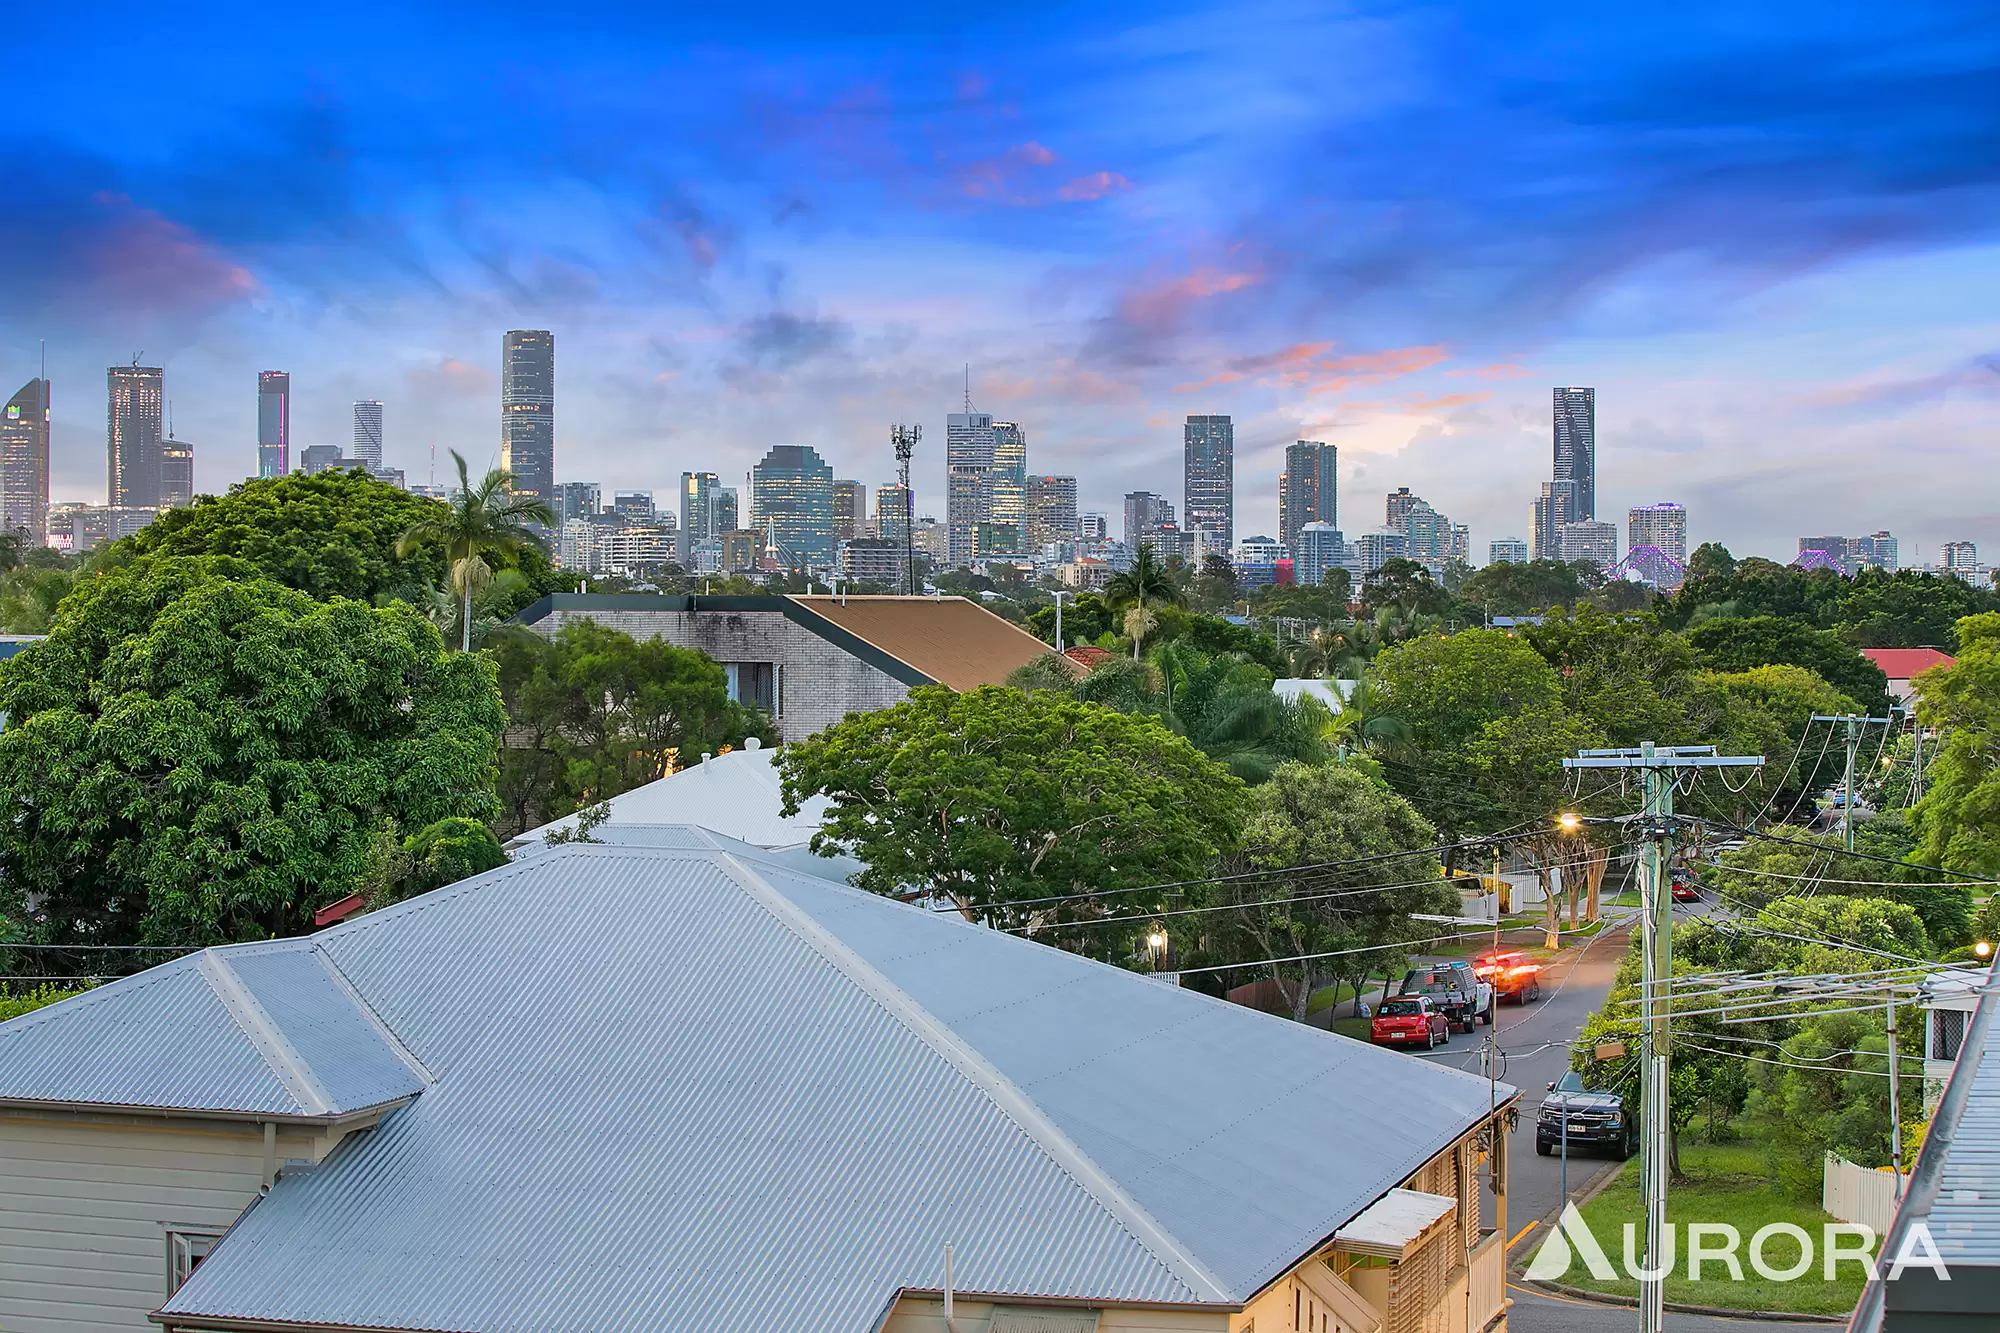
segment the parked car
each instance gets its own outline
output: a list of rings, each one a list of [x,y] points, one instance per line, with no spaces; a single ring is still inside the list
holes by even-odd
[[[1448,1021],[1459,1024],[1465,1032],[1472,1032],[1479,1021],[1491,1022],[1494,990],[1491,985],[1477,978],[1470,963],[1462,959],[1410,968],[1403,980],[1398,994],[1404,996],[1423,995],[1432,999],[1434,1005],[1442,1010]]]
[[[1520,1005],[1540,998],[1539,976],[1541,965],[1519,950],[1489,949],[1475,956],[1472,966],[1476,977],[1491,986],[1496,1000],[1510,1000]]]
[[[1427,1051],[1450,1040],[1450,1026],[1444,1015],[1426,995],[1386,999],[1371,1018],[1370,1042],[1382,1045],[1418,1045]]]
[[[1616,1093],[1586,1090],[1580,1074],[1572,1070],[1548,1085],[1549,1095],[1541,1102],[1536,1125],[1536,1152],[1547,1157],[1564,1146],[1566,1132],[1567,1151],[1606,1149],[1622,1160],[1630,1157],[1637,1147],[1638,1126],[1635,1113],[1629,1112],[1622,1097]]]
[[[1699,888],[1691,875],[1684,871],[1675,871],[1670,882],[1670,896],[1674,901],[1685,902],[1697,902],[1701,900],[1701,894]]]

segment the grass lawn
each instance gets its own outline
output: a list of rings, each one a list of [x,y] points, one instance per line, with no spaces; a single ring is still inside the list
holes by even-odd
[[[1366,1042],[1370,1039],[1371,1020],[1352,1017],[1341,1017],[1333,1020],[1332,1032]]]
[[[1307,1013],[1316,1013],[1352,998],[1355,992],[1351,983],[1341,982],[1333,985],[1324,986],[1313,992],[1308,1001]]]
[[[1822,1224],[1832,1220],[1815,1203],[1777,1195],[1770,1181],[1764,1150],[1758,1142],[1710,1145],[1683,1140],[1681,1156],[1689,1181],[1669,1188],[1667,1220],[1676,1225],[1676,1269],[1666,1282],[1666,1300],[1729,1308],[1837,1315],[1851,1311],[1860,1296],[1864,1278],[1859,1264],[1844,1260],[1833,1283],[1823,1279]],[[1638,1283],[1623,1273],[1623,1224],[1635,1224],[1635,1253],[1644,1229],[1644,1212],[1639,1193],[1640,1162],[1636,1157],[1627,1163],[1614,1183],[1581,1210],[1621,1279],[1606,1284],[1591,1277],[1578,1259],[1562,1281],[1571,1285],[1628,1296],[1637,1296]],[[1796,1281],[1780,1282],[1762,1278],[1748,1262],[1749,1241],[1758,1229],[1771,1222],[1790,1222],[1803,1228],[1812,1239],[1815,1250],[1812,1267]],[[1693,1222],[1728,1222],[1743,1234],[1738,1254],[1745,1281],[1730,1281],[1727,1266],[1704,1258],[1701,1282],[1688,1281],[1685,1227]],[[1780,1271],[1795,1265],[1800,1255],[1794,1239],[1775,1237],[1762,1249],[1767,1267]]]

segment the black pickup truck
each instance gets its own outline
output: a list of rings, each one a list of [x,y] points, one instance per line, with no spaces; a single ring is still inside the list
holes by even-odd
[[[1632,1114],[1619,1094],[1585,1089],[1579,1074],[1572,1070],[1548,1086],[1549,1091],[1539,1109],[1536,1128],[1536,1152],[1544,1157],[1564,1148],[1572,1152],[1587,1149],[1607,1149],[1621,1160],[1629,1158],[1637,1146],[1638,1125],[1636,1115]]]

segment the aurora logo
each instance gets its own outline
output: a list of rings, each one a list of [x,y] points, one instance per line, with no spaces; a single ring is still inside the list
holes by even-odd
[[[1815,1246],[1810,1232],[1796,1224],[1780,1222],[1759,1227],[1745,1246],[1741,1230],[1729,1223],[1693,1223],[1685,1225],[1687,1280],[1700,1281],[1705,1265],[1725,1268],[1731,1281],[1745,1281],[1745,1257],[1755,1275],[1771,1281],[1796,1281],[1814,1268]],[[1562,1278],[1578,1258],[1595,1281],[1615,1281],[1621,1276],[1574,1203],[1567,1203],[1559,1220],[1524,1272],[1527,1278],[1549,1282]],[[1869,1280],[1877,1278],[1874,1229],[1862,1224],[1831,1222],[1822,1224],[1819,1250],[1822,1279],[1833,1282],[1840,1262],[1858,1263]],[[1886,1280],[1897,1280],[1908,1267],[1927,1268],[1941,1281],[1951,1277],[1925,1222],[1917,1221],[1908,1229],[1898,1253],[1888,1262]],[[1623,1223],[1623,1262],[1626,1275],[1641,1282],[1670,1275],[1676,1263],[1678,1223],[1666,1225],[1656,1267],[1641,1262],[1636,1224]],[[1767,1253],[1780,1238],[1789,1243],[1775,1247],[1781,1256],[1796,1247],[1798,1256],[1782,1268],[1773,1265]]]

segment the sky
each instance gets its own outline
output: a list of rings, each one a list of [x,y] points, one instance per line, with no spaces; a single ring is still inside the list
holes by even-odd
[[[1986,0],[1722,3],[882,5],[379,4],[38,8],[9,16],[14,49],[0,131],[0,393],[35,375],[44,339],[54,398],[54,498],[104,499],[104,368],[133,360],[164,366],[177,435],[195,444],[198,490],[217,493],[255,470],[256,372],[292,372],[295,446],[349,442],[355,398],[386,403],[386,461],[419,482],[455,448],[478,469],[497,461],[499,341],[510,327],[556,333],[558,477],[670,494],[683,469],[740,477],[772,443],[805,443],[870,488],[893,475],[889,424],[920,423],[919,512],[941,512],[943,417],[962,401],[1024,425],[1032,471],[1078,475],[1084,508],[1116,513],[1128,489],[1180,497],[1181,421],[1191,412],[1234,416],[1238,536],[1274,531],[1283,446],[1304,437],[1340,447],[1341,526],[1351,535],[1380,525],[1384,492],[1407,485],[1486,542],[1528,533],[1532,497],[1551,471],[1551,387],[1597,388],[1599,517],[1665,499],[1688,505],[1691,539],[1789,559],[1801,534],[1893,531],[1925,562],[1944,540],[1975,539],[2000,559],[2000,488],[1993,465],[2000,392],[2000,9]]]

